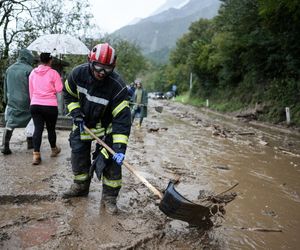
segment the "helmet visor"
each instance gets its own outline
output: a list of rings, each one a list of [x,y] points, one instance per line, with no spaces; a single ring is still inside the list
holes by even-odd
[[[114,67],[112,66],[104,65],[97,62],[92,62],[92,69],[98,73],[105,73],[107,75],[111,73],[114,69]]]

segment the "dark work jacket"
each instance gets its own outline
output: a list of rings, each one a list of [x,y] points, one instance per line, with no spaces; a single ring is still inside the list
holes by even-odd
[[[101,127],[106,129],[110,126],[112,126],[112,136],[117,135],[123,135],[129,137],[131,124],[131,116],[128,104],[128,92],[125,84],[119,75],[115,72],[113,72],[103,80],[99,81],[93,77],[88,63],[79,66],[73,69],[64,85],[64,91],[63,89],[65,103],[71,116],[74,118],[79,115],[83,115],[86,126],[93,129],[97,123],[101,122]]]

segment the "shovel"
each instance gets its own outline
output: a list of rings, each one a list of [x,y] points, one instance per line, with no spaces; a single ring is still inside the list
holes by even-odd
[[[166,189],[163,193],[157,189],[150,183],[141,175],[137,171],[134,167],[124,160],[123,165],[132,173],[148,188],[152,191],[154,195],[158,196],[160,200],[159,209],[165,214],[169,217],[180,220],[185,221],[192,225],[199,226],[205,228],[210,228],[213,224],[209,218],[211,215],[209,208],[192,202],[185,198],[175,190],[174,186],[174,182],[170,181]],[[84,129],[101,145],[110,153],[114,155],[115,153],[106,143],[99,138],[88,128],[84,124]]]
[[[162,113],[163,109],[163,107],[161,106],[155,106],[154,108],[156,112],[161,113]],[[146,106],[147,108],[147,105],[143,104],[139,104],[137,105]],[[128,103],[133,104],[134,104],[134,105],[138,103],[130,102]]]

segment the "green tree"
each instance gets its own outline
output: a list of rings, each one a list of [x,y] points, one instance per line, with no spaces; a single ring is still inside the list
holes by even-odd
[[[77,37],[81,37],[89,34],[89,29],[93,27],[90,21],[92,17],[89,11],[89,6],[86,2],[78,0],[73,1],[69,0],[60,1],[56,0],[52,1],[38,0],[0,0],[0,79],[1,93],[3,84],[3,75],[8,65],[14,62],[16,58],[17,50],[26,47],[37,37],[44,34],[59,33],[66,33],[71,34]],[[2,94],[1,94],[0,98],[2,99]]]

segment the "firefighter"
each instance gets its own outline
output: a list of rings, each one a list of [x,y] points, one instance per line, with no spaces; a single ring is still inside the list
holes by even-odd
[[[74,182],[69,189],[63,194],[63,198],[67,198],[88,195],[92,175],[90,174],[91,162],[91,147],[93,138],[83,129],[83,124],[91,129],[98,137],[106,142],[116,153],[111,155],[103,148],[98,144],[93,159],[104,164],[102,176],[102,181],[103,186],[102,195],[102,200],[107,212],[113,214],[118,211],[116,201],[121,185],[122,177],[121,166],[124,158],[131,127],[131,116],[127,98],[128,98],[128,93],[126,85],[121,78],[118,73],[114,71],[116,63],[116,57],[115,50],[107,43],[95,45],[88,55],[88,63],[83,64],[78,66],[73,69],[65,83],[63,91],[65,103],[69,113],[73,119],[73,128],[69,138],[71,150],[71,163],[74,176]],[[97,177],[101,179],[101,172]]]

